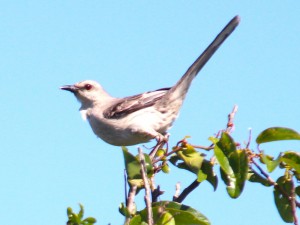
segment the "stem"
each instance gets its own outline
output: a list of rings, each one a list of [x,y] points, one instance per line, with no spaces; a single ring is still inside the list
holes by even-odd
[[[130,187],[130,188],[127,200],[126,199],[127,204],[126,205],[130,214],[134,214],[133,213],[135,209],[134,199],[136,194],[137,188],[136,184],[135,186]],[[130,217],[127,217],[125,221],[125,224],[129,224],[131,219]]]
[[[250,127],[249,132],[249,136],[248,141],[246,147],[248,149],[250,145],[252,137],[252,130]]]
[[[232,110],[232,111],[228,116],[228,121],[226,131],[227,133],[231,133],[233,131],[234,127],[234,121],[233,123],[234,117],[238,109],[238,107],[239,106],[235,105]]]
[[[127,176],[126,169],[124,169],[124,182],[125,196],[125,200],[126,206],[128,204],[127,195],[128,190],[127,189]]]
[[[191,145],[195,148],[204,150],[209,151],[213,149],[214,149],[214,144],[212,144],[212,145],[207,147],[207,146],[193,145]]]
[[[176,189],[175,188],[175,193],[173,197],[173,202],[174,200],[175,202],[176,198],[177,200],[180,194],[180,186],[181,188],[180,182],[177,182],[175,187]]]
[[[186,188],[184,190],[179,196],[179,197],[174,199],[174,198],[172,199],[176,202],[181,203],[192,191],[200,185],[200,182],[197,181],[197,179],[193,182]]]
[[[153,217],[152,208],[152,204],[150,196],[151,195],[151,191],[148,178],[146,172],[146,168],[144,155],[141,148],[138,148],[139,155],[141,167],[141,172],[145,188],[145,199],[147,211],[148,225],[153,225]]]
[[[291,195],[289,199],[290,204],[292,208],[293,217],[294,223],[294,225],[298,225],[298,219],[296,213],[296,197],[295,188],[293,180],[292,179],[292,184]]]
[[[160,186],[158,184],[157,188],[152,191],[152,202],[157,202],[159,196],[163,194],[165,192],[160,190]]]
[[[292,211],[294,219],[294,224],[297,225],[298,225],[298,221],[296,213],[296,207],[300,207],[300,203],[296,201],[295,194],[294,183],[293,186],[291,195],[290,195],[279,185],[258,165],[254,160],[253,160],[252,161],[252,162],[257,168],[264,177],[265,175],[265,177],[271,185],[272,185],[287,199],[288,199],[292,208]]]

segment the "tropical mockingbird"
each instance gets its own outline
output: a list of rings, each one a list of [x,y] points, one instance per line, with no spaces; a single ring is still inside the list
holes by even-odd
[[[80,111],[84,119],[88,120],[92,129],[95,134],[107,143],[118,146],[128,146],[147,142],[154,138],[158,141],[164,140],[165,134],[176,118],[192,81],[206,63],[219,47],[238,25],[240,20],[238,15],[230,21],[214,40],[189,68],[179,81],[172,88],[164,88],[128,97],[120,98],[116,98],[109,95],[97,82],[89,80],[84,81],[71,85],[66,85],[61,87],[62,90],[66,90],[72,92],[81,103]]]

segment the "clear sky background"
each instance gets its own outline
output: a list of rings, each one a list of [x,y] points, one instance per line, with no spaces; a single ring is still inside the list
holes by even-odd
[[[248,140],[248,128],[253,128],[253,140],[263,129],[273,126],[285,126],[300,131],[299,85],[300,81],[299,63],[300,57],[300,1],[232,1],[226,0],[217,2],[196,0],[184,1],[68,1],[26,1],[2,1],[0,9],[0,63],[1,127],[0,200],[1,224],[66,224],[66,208],[70,206],[77,211],[79,202],[85,206],[87,216],[95,216],[100,224],[123,224],[123,218],[118,212],[118,205],[124,201],[123,180],[123,162],[121,149],[104,143],[93,134],[88,124],[82,121],[78,111],[79,105],[72,94],[59,90],[59,86],[89,79],[98,80],[112,96],[121,97],[173,85],[234,15],[241,15],[241,24],[205,66],[193,83],[179,118],[171,130],[170,146],[186,135],[193,136],[190,140],[193,144],[209,145],[208,137],[225,127],[228,115],[235,103],[240,107],[235,119],[236,128],[233,137],[241,143]],[[236,200],[229,199],[221,180],[216,193],[208,183],[204,183],[184,201],[206,215],[214,225],[248,225],[283,224],[273,203],[272,188],[266,188],[256,184],[247,184],[241,197]],[[172,167],[170,175],[159,174],[157,181],[166,192],[160,199],[171,199],[177,181],[181,182],[183,189],[194,180],[194,176]],[[263,145],[264,149],[272,155],[285,150],[299,150],[299,142],[284,142],[283,144]],[[143,207],[142,194],[137,197],[139,210]],[[136,147],[130,147],[131,152],[136,153]],[[251,147],[255,149],[257,144],[253,141]]]

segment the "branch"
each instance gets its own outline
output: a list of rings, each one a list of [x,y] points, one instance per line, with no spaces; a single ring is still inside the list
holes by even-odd
[[[234,117],[238,109],[238,107],[236,104],[233,108],[232,112],[228,115],[228,121],[226,131],[227,133],[231,133],[233,131],[234,127]]]
[[[200,182],[197,181],[197,179],[193,182],[186,188],[184,190],[179,196],[178,198],[175,198],[175,195],[173,198],[174,201],[180,203],[196,188],[199,186]]]
[[[175,188],[176,186],[174,197],[173,195],[173,200],[174,202],[177,198],[178,200],[178,198],[180,194],[180,185],[181,187],[180,182],[177,182]]]
[[[292,211],[293,215],[294,225],[298,225],[298,219],[296,213],[296,197],[295,188],[293,180],[292,179],[292,184],[291,195],[289,199],[290,205],[291,203]]]
[[[281,191],[279,192],[289,200],[291,199],[291,196],[287,193],[286,193],[284,189],[273,180],[254,160],[252,160],[252,162],[257,168],[264,177],[265,175],[265,177],[271,185],[279,191]],[[294,199],[295,205],[295,206],[300,208],[300,203],[295,200],[297,199]]]
[[[133,186],[131,186],[129,192],[128,197],[126,201],[126,206],[130,214],[133,214],[134,210],[135,212],[135,208],[134,199],[136,194],[137,188],[137,186],[135,185]],[[125,221],[125,224],[129,224],[129,223],[131,219],[130,217],[127,217]]]
[[[160,161],[165,157],[167,157],[178,151],[182,150],[182,147],[177,146],[175,147],[174,147],[172,151],[167,153],[164,155],[160,157],[153,159],[152,163],[154,164]]]
[[[125,199],[126,207],[128,205],[127,192],[128,192],[127,189],[127,176],[126,169],[124,169],[124,183],[125,195]]]
[[[249,134],[248,141],[246,147],[248,150],[252,139],[252,130],[253,129],[249,128]]]
[[[153,221],[152,204],[150,196],[151,195],[151,191],[148,178],[146,172],[146,168],[144,155],[141,148],[138,148],[139,155],[141,167],[141,172],[145,188],[145,199],[147,211],[148,221],[148,225],[153,225]]]
[[[163,193],[165,192],[160,190],[160,186],[158,184],[157,188],[152,191],[152,202],[157,202],[157,200],[160,195],[165,194]]]
[[[167,132],[167,134],[158,140],[156,146],[155,145],[152,151],[151,151],[149,155],[151,160],[153,160],[155,157],[156,152],[160,149],[164,147],[165,144],[167,146],[166,149],[168,149],[168,144],[169,135]]]
[[[195,148],[204,150],[209,151],[213,149],[214,149],[214,144],[211,145],[207,147],[207,146],[193,145],[191,145]]]

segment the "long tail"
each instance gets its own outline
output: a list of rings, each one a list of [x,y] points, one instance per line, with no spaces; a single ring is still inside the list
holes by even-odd
[[[181,106],[180,99],[182,102],[192,81],[198,73],[204,66],[211,57],[226,39],[234,30],[238,25],[240,21],[240,16],[235,16],[223,29],[217,36],[213,41],[189,68],[179,81],[171,88],[165,96],[161,99],[160,103],[161,107],[163,105],[169,104],[174,101],[179,100],[177,103],[179,107]]]

